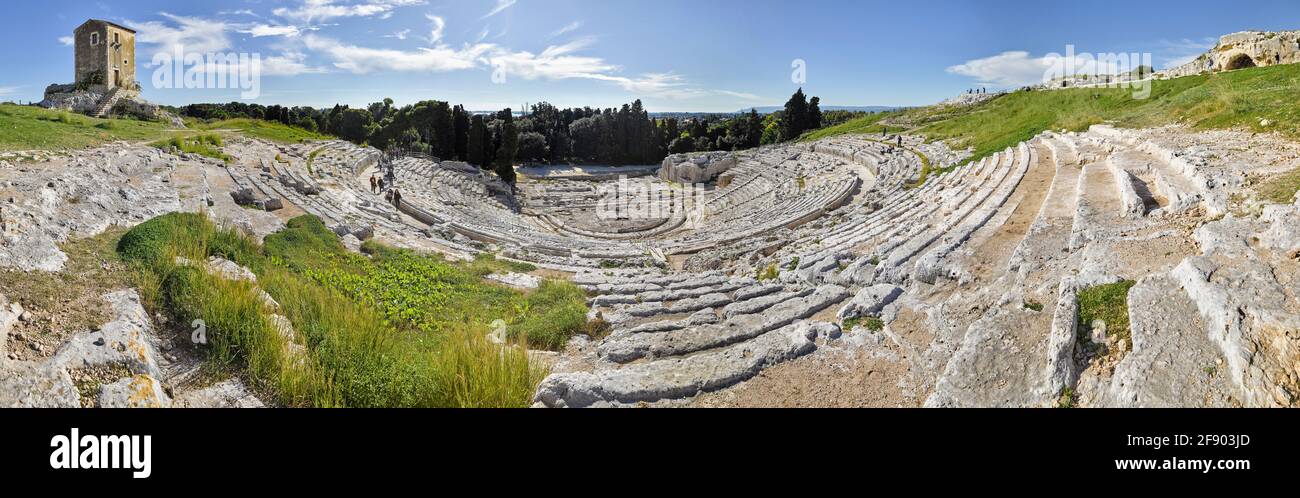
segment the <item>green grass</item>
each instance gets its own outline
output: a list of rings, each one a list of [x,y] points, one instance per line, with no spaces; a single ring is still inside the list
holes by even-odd
[[[162,139],[176,133],[163,123],[121,119],[99,119],[63,111],[48,110],[37,107],[0,104],[0,150],[62,150],[86,148],[113,141],[150,141]]]
[[[99,119],[65,111],[57,111],[31,106],[0,104],[0,151],[13,150],[65,150],[92,147],[113,141],[156,142],[167,140],[181,134],[192,134],[193,131],[171,129],[171,124],[129,119]],[[249,119],[233,119],[208,123],[203,123],[191,120],[189,124],[193,130],[208,132],[220,130],[281,143],[298,143],[316,140],[327,140],[329,136],[275,122]]]
[[[884,119],[900,115],[901,111],[876,113],[853,119],[841,124],[816,130],[805,134],[799,140],[804,142],[813,141],[831,137],[849,134],[881,134],[886,128],[879,123]]]
[[[885,325],[882,319],[875,317],[868,316],[864,317],[845,319],[841,325],[842,330],[847,331],[851,331],[860,326],[861,326],[872,332],[879,332],[883,330]]]
[[[906,121],[915,127],[914,132],[933,140],[946,140],[958,148],[972,147],[975,151],[970,161],[977,161],[1049,130],[1083,131],[1095,124],[1108,123],[1123,127],[1149,127],[1179,123],[1198,129],[1242,128],[1257,131],[1275,131],[1290,138],[1300,138],[1300,92],[1300,65],[1284,65],[1153,82],[1151,96],[1145,99],[1134,98],[1134,89],[1075,89],[1013,93],[968,107],[929,107],[886,113],[891,121]],[[872,115],[807,135],[805,141],[852,133],[879,133],[882,115]],[[1264,118],[1274,123],[1266,128],[1259,123]]]
[[[537,266],[527,263],[498,259],[495,255],[487,253],[479,253],[468,267],[469,271],[475,275],[481,277],[496,273],[529,273],[537,270]]]
[[[227,368],[242,368],[286,406],[423,407],[521,407],[530,405],[532,392],[547,372],[531,362],[523,348],[497,346],[486,339],[493,321],[503,320],[511,337],[530,346],[558,349],[574,334],[608,332],[603,324],[586,322],[586,295],[571,283],[547,282],[535,292],[525,293],[482,282],[480,273],[502,267],[523,268],[487,257],[471,263],[457,263],[370,243],[364,246],[370,257],[346,252],[335,235],[313,216],[291,219],[286,230],[267,237],[263,246],[233,231],[219,229],[197,214],[171,214],[146,222],[127,233],[117,245],[123,259],[143,269],[140,287],[148,302],[185,323],[197,317],[208,322],[212,363]],[[198,261],[215,254],[251,268],[258,276],[258,285],[275,299],[302,338],[308,352],[305,359],[284,353],[284,341],[268,320],[270,314],[251,285],[220,280],[202,271],[174,264],[175,255]]]
[[[234,130],[245,136],[281,143],[301,143],[310,141],[331,139],[331,137],[296,127],[285,125],[279,122],[241,118],[194,125],[196,129],[208,131],[219,130]]]
[[[1269,202],[1285,204],[1292,203],[1297,192],[1300,191],[1300,168],[1291,171],[1267,180],[1258,186],[1257,189],[1261,198]]]
[[[1130,340],[1131,335],[1127,300],[1129,292],[1136,282],[1132,281],[1125,281],[1117,283],[1093,287],[1079,291],[1078,296],[1078,320],[1080,337],[1086,338],[1091,335],[1093,321],[1100,320],[1106,324],[1106,332],[1107,336],[1126,340]]]
[[[154,147],[165,149],[174,147],[183,153],[195,154],[229,162],[233,159],[221,150],[224,142],[221,136],[217,134],[201,134],[182,137],[178,136],[166,140],[162,140],[152,143]]]
[[[773,263],[764,268],[760,268],[757,272],[756,279],[760,281],[766,281],[779,279],[780,271],[776,263]]]
[[[308,156],[306,166],[308,173],[314,176],[315,174],[313,164],[316,159],[325,149],[323,148],[319,148],[312,151]]]

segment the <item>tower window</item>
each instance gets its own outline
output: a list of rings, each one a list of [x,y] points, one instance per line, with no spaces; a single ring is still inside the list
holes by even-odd
[[[91,33],[90,38],[90,42],[91,46],[98,45],[99,41],[99,34],[97,33]]]
[[[116,44],[120,43],[119,33],[114,33],[113,36],[113,43]]]

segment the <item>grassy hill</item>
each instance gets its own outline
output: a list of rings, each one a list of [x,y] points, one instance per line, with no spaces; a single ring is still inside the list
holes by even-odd
[[[199,132],[206,134],[235,134],[282,143],[301,143],[306,141],[330,139],[329,136],[274,122],[249,119],[236,119],[205,123],[194,121],[187,123],[190,129],[174,129],[169,123],[153,122],[130,119],[100,119],[65,111],[56,111],[30,106],[0,104],[0,151],[27,150],[65,150],[92,147],[113,141],[156,142],[194,135]]]
[[[326,140],[333,137],[295,127],[285,125],[279,122],[240,118],[206,123],[198,123],[190,124],[191,128],[210,131],[216,131],[237,132],[245,136],[262,139],[274,142],[290,144],[318,140]]]
[[[171,137],[178,132],[169,129],[169,125],[162,123],[120,119],[99,119],[69,112],[48,110],[36,107],[0,104],[0,150],[55,150],[78,149],[118,140],[133,141],[153,141]]]
[[[1078,89],[1013,93],[976,105],[965,107],[926,107],[868,116],[806,135],[805,141],[852,133],[880,133],[884,125],[891,125],[894,130],[906,129],[934,140],[946,140],[958,147],[973,147],[975,161],[1049,130],[1083,131],[1095,124],[1107,123],[1122,127],[1150,127],[1177,123],[1197,128],[1246,128],[1258,131],[1274,131],[1290,138],[1300,137],[1300,65],[1286,65],[1153,82],[1150,98],[1135,99],[1133,89]],[[1261,125],[1262,119],[1272,121],[1268,128]]]

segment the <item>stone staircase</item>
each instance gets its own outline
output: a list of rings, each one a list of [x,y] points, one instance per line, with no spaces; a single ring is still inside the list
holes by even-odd
[[[122,90],[120,87],[114,87],[104,97],[91,115],[97,118],[103,118],[107,116],[112,109],[121,98]]]

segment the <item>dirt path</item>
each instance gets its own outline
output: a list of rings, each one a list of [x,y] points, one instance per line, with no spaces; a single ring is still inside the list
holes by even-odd
[[[992,224],[980,230],[986,234],[976,234],[976,240],[984,239],[976,245],[975,254],[968,265],[977,282],[988,282],[1003,274],[1013,252],[1027,234],[1037,217],[1052,185],[1056,174],[1056,165],[1049,151],[1043,146],[1036,144],[1036,158],[1017,188],[1016,192],[1003,208],[1014,206],[1013,210],[1002,224]],[[989,230],[994,230],[992,234],[987,234]]]

